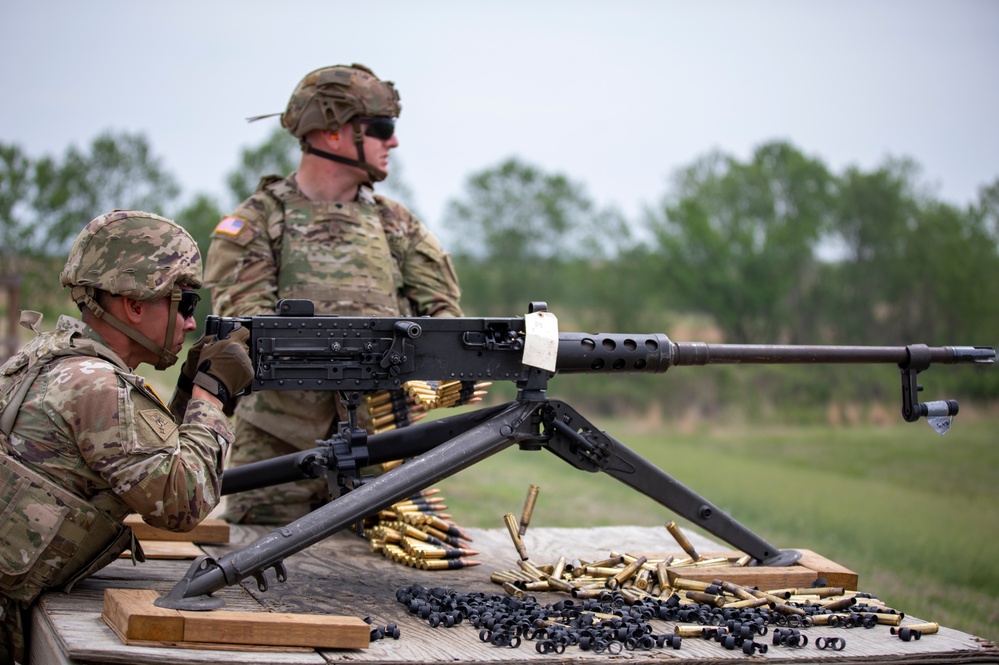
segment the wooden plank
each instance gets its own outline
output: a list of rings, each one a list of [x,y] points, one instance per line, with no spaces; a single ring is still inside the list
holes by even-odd
[[[157,591],[145,589],[106,589],[102,617],[126,644],[190,647],[197,645],[203,648],[239,648],[243,646],[297,647],[343,649],[360,649],[369,647],[371,626],[361,618],[349,616],[311,615],[283,613],[224,611],[200,612],[180,611],[157,607],[153,602],[160,596]]]
[[[197,545],[191,542],[165,541],[141,541],[142,550],[147,560],[162,559],[193,559],[204,554],[203,550]],[[124,550],[118,558],[131,559],[131,554],[130,550]]]
[[[152,603],[161,595],[154,590],[142,589],[106,589],[104,597],[103,619],[126,643],[130,640],[141,640],[163,642],[177,642],[184,640],[185,618],[176,610],[158,607]]]
[[[359,617],[259,612],[236,612],[220,610],[211,612],[181,612],[185,619],[184,640],[190,642],[283,646],[309,646],[315,648],[350,649],[360,649],[369,647],[371,626]]]
[[[763,590],[796,587],[810,587],[816,579],[825,578],[827,586],[840,587],[857,591],[859,582],[858,574],[810,550],[798,549],[802,554],[802,558],[791,566],[777,567],[712,566],[708,567],[682,566],[667,568],[671,573],[683,578],[709,582],[718,579],[749,587],[757,587]],[[744,555],[740,552],[726,551],[728,552],[705,552],[700,555],[705,558],[714,558],[723,557],[733,561]],[[650,559],[667,557],[670,553],[646,554]],[[686,555],[673,553],[677,558]]]
[[[190,531],[184,532],[176,532],[155,528],[145,523],[139,515],[131,514],[125,518],[124,523],[131,528],[136,538],[141,541],[181,541],[197,543],[218,544],[227,544],[230,540],[230,525],[223,520],[215,518],[207,518]]]

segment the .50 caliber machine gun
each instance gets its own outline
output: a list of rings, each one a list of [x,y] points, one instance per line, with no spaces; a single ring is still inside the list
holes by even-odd
[[[327,478],[333,498],[327,505],[222,558],[199,557],[168,595],[157,599],[156,605],[181,609],[214,609],[223,603],[209,594],[251,576],[266,590],[265,570],[273,567],[280,582],[287,578],[283,560],[378,511],[515,444],[525,450],[546,449],[580,470],[607,473],[755,559],[756,565],[787,566],[800,559],[800,552],[778,549],[592,423],[569,405],[546,397],[547,382],[557,373],[661,373],[673,366],[724,363],[759,364],[891,363],[901,369],[903,418],[910,422],[925,417],[943,434],[958,410],[957,401],[918,402],[917,374],[935,363],[995,363],[995,350],[990,347],[738,345],[672,341],[664,334],[595,334],[558,332],[556,320],[543,303],[531,303],[528,316],[515,318],[420,318],[314,316],[311,301],[287,300],[278,302],[278,314],[247,317],[208,317],[205,334],[223,337],[240,325],[250,328],[249,346],[256,373],[249,390],[339,390],[349,416],[336,435],[309,450],[231,469],[224,472],[222,492],[229,494],[306,478]],[[515,401],[371,436],[357,426],[356,411],[364,392],[399,388],[410,380],[515,381],[518,391]],[[406,458],[406,463],[370,480],[360,478],[361,467]]]

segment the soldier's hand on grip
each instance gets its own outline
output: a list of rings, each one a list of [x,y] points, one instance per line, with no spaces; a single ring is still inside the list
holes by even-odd
[[[217,397],[225,404],[233,396],[240,392],[250,384],[254,375],[252,363],[249,357],[247,343],[250,333],[247,327],[239,327],[223,339],[209,337],[200,349],[196,373],[193,380],[194,384],[200,386]],[[189,363],[185,362],[185,371]]]

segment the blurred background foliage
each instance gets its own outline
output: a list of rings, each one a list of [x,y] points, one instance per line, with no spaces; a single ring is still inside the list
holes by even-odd
[[[675,340],[744,343],[999,345],[999,179],[981,190],[977,200],[962,208],[936,199],[912,159],[889,159],[870,172],[852,166],[839,173],[785,141],[774,141],[759,146],[745,162],[715,150],[675,173],[657,202],[646,207],[640,219],[628,219],[617,209],[600,207],[569,174],[550,173],[514,157],[469,176],[460,195],[448,202],[441,220],[425,220],[453,254],[463,290],[462,305],[469,316],[519,316],[531,301],[546,301],[563,329],[599,332],[665,332]],[[216,222],[255,189],[261,175],[294,171],[300,150],[294,140],[278,128],[263,144],[243,150],[221,193],[198,192],[185,197],[143,134],[105,132],[83,149],[72,146],[61,156],[32,159],[17,144],[0,144],[0,280],[9,286],[0,297],[3,319],[1,357],[24,338],[11,338],[12,309],[43,310],[50,327],[59,313],[74,312],[57,279],[69,244],[86,221],[113,208],[140,208],[175,219],[192,233],[204,253]],[[674,369],[684,375],[667,381],[654,377],[556,379],[552,389],[604,412],[617,414],[838,420],[862,405],[862,418],[870,420],[898,399],[898,376],[881,368],[843,366],[822,368],[782,367]],[[933,368],[933,387],[988,405],[999,397],[999,372],[964,368]],[[413,197],[397,159],[392,176],[379,190],[413,208]],[[210,300],[204,292],[198,319],[210,313]],[[496,386],[497,399],[510,387]]]

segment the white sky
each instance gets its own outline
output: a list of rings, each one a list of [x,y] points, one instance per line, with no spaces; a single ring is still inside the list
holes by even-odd
[[[361,62],[398,85],[404,108],[398,129],[404,182],[415,192],[415,208],[437,232],[446,200],[462,195],[465,178],[512,155],[582,183],[598,205],[616,205],[633,219],[667,191],[670,174],[716,147],[743,160],[762,142],[783,138],[838,172],[851,163],[870,170],[890,156],[915,158],[937,196],[962,206],[975,200],[978,188],[999,176],[999,0],[734,0],[496,1],[172,0],[165,2],[90,0],[0,0],[0,142],[17,144],[33,157],[60,156],[71,143],[84,149],[101,130],[144,132],[167,169],[182,182],[185,201],[202,191],[225,201],[224,175],[235,167],[241,147],[258,145],[276,125],[276,118],[247,125],[245,117],[283,110],[292,89],[307,71],[326,65]]]

